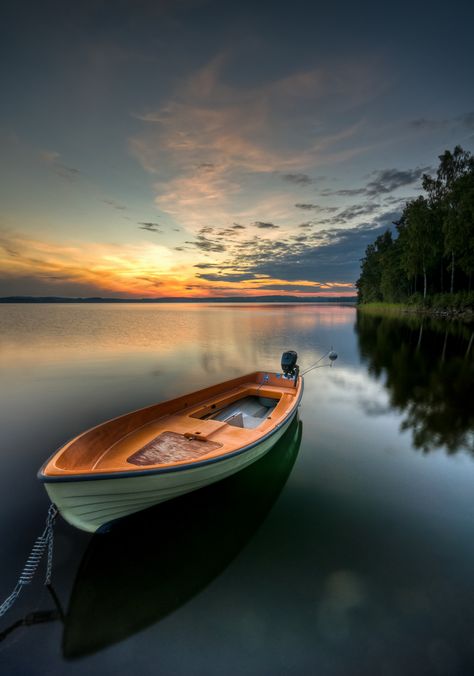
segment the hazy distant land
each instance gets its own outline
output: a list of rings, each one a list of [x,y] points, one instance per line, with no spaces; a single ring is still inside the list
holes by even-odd
[[[27,296],[14,296],[0,297],[0,303],[349,303],[356,304],[357,296],[317,297],[280,296],[274,295],[272,296],[237,296],[212,298],[200,297],[191,298],[181,297],[130,298],[85,297]]]

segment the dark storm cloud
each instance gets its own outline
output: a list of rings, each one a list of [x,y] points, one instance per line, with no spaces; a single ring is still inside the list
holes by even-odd
[[[277,229],[281,226],[276,225],[272,223],[259,221],[256,221],[252,224],[258,228],[263,229]]]
[[[282,179],[288,182],[298,185],[308,185],[313,183],[313,179],[308,175],[304,173],[288,173],[282,175]]]
[[[162,234],[163,231],[160,228],[160,224],[155,222],[139,222],[138,224],[140,229],[147,230],[147,231]]]

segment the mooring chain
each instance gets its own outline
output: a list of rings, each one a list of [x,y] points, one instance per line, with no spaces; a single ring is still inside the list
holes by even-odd
[[[11,593],[0,606],[0,617],[2,617],[12,606],[20,594],[23,587],[31,583],[37,570],[45,551],[47,550],[47,557],[45,581],[44,585],[50,585],[51,581],[53,556],[54,524],[58,511],[55,505],[51,504],[48,511],[45,527],[43,533],[37,538],[15,587]]]

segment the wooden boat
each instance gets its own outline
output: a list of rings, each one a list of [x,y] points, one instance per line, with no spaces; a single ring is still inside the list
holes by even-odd
[[[264,457],[243,470],[213,485],[159,505],[120,521],[105,539],[101,534],[92,537],[78,569],[64,619],[62,650],[65,658],[72,659],[85,656],[124,640],[145,628],[158,622],[188,602],[210,584],[233,560],[261,526],[286,483],[298,455],[303,425],[296,416],[286,433]]]
[[[68,442],[47,461],[38,474],[52,500],[66,521],[82,530],[93,532],[106,529],[115,520],[220,480],[240,470],[261,457],[275,444],[288,428],[295,415],[303,393],[303,382],[296,364],[296,352],[287,352],[282,357],[283,374],[256,372],[115,418],[85,432]]]

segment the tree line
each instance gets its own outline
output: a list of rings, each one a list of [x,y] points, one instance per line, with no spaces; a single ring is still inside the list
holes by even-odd
[[[382,302],[405,302],[410,299],[422,299],[426,303],[433,294],[454,294],[458,292],[471,292],[472,274],[474,270],[474,156],[457,145],[452,152],[447,150],[440,156],[436,176],[423,175],[422,184],[424,194],[406,203],[399,221],[395,222],[396,232],[395,237],[389,229],[367,247],[361,266],[360,276],[356,283],[359,303]]]

